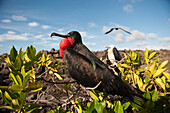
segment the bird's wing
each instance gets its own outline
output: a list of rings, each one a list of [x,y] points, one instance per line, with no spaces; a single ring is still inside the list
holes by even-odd
[[[115,46],[113,49],[113,53],[115,57],[115,60],[120,61],[122,58],[119,52]]]
[[[118,28],[124,31],[129,34],[132,34],[128,31],[123,29],[124,28]]]
[[[114,28],[111,29],[104,34],[107,34],[114,30]]]
[[[73,78],[79,82],[81,84],[86,87],[93,87],[97,85],[101,80],[101,76],[100,75],[98,76],[95,71],[94,72],[93,66],[91,62],[88,58],[81,54],[77,52],[70,48],[67,48],[64,52],[64,59],[68,67],[69,72],[72,77]],[[101,68],[96,64],[97,69]]]

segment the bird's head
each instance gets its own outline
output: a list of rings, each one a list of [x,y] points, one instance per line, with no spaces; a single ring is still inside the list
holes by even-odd
[[[59,45],[60,47],[59,52],[60,50],[60,56],[63,57],[63,53],[65,49],[69,48],[73,48],[76,44],[81,43],[82,43],[82,39],[80,33],[76,31],[72,31],[67,34],[52,33],[51,36],[51,37],[54,36],[58,36],[63,38],[60,43]]]

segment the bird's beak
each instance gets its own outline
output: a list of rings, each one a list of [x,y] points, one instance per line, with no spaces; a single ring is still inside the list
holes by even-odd
[[[51,35],[51,37],[54,36],[58,36],[64,38],[70,37],[70,35],[69,34],[65,34],[65,35],[53,32]]]

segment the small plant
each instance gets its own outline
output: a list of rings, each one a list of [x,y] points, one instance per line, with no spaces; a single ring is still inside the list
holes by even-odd
[[[9,77],[12,81],[12,85],[10,86],[0,86],[0,90],[2,98],[8,105],[6,106],[1,105],[0,108],[4,108],[9,109],[16,110],[23,113],[26,112],[31,112],[35,110],[36,109],[41,109],[41,106],[36,104],[30,103],[26,103],[26,97],[29,92],[35,92],[41,90],[43,86],[43,84],[39,82],[35,82],[35,72],[36,74],[34,67],[33,67],[36,62],[40,59],[42,54],[41,51],[36,54],[36,50],[33,46],[27,47],[26,52],[23,52],[21,47],[18,53],[17,51],[14,46],[13,46],[10,52],[10,58],[8,57],[7,56],[6,61],[8,64],[10,71]],[[31,78],[32,82],[28,82]]]

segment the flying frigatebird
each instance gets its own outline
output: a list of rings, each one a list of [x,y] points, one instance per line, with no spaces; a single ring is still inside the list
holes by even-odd
[[[129,84],[122,80],[119,76],[115,75],[113,71],[105,64],[92,53],[82,42],[82,38],[79,32],[75,31],[72,31],[65,35],[60,34],[56,33],[52,33],[51,36],[58,36],[63,38],[60,43],[59,46],[60,46],[59,51],[62,58],[63,56],[64,61],[65,61],[68,68],[69,73],[73,79],[74,79],[79,83],[85,87],[94,87],[98,84],[100,83],[100,84],[97,88],[97,90],[105,92],[109,94],[115,95],[116,94],[124,97],[132,101],[135,97],[139,99],[143,99],[142,98],[140,95],[141,92],[140,92],[133,87]]]
[[[132,33],[126,30],[123,30],[125,29],[118,27],[120,28],[112,28],[104,34],[107,34],[113,31],[114,30],[119,30],[119,29],[124,31],[129,34],[130,34]]]

